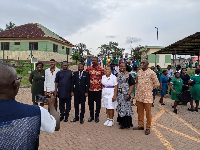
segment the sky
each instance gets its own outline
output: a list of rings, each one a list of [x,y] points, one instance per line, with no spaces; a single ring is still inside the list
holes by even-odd
[[[129,53],[131,49],[139,45],[146,46],[144,45],[153,46],[167,46],[190,35],[200,31],[200,0],[122,0],[55,0],[36,0],[32,1],[22,0],[0,0],[0,28],[5,29],[5,25],[11,21],[18,26],[29,23],[39,23],[61,36],[73,44],[84,43],[91,52],[92,54],[97,55],[99,51],[98,47],[111,41],[120,43],[118,47],[125,48],[125,52]],[[157,40],[156,33],[157,31],[155,27],[157,26],[159,35]]]

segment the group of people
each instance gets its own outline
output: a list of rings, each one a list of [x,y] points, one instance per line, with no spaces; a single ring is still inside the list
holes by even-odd
[[[160,83],[160,85],[158,89],[155,89],[154,93],[153,91],[154,97],[157,90],[158,92],[159,90],[161,97],[159,103],[160,101],[161,105],[165,105],[163,98],[168,92],[169,91],[170,96],[171,94],[171,99],[174,100],[174,105],[171,107],[175,109],[174,110],[173,112],[177,114],[177,106],[178,104],[182,104],[186,105],[188,101],[191,105],[191,108],[188,108],[189,111],[197,111],[198,113],[198,109],[200,97],[200,88],[199,84],[200,82],[200,78],[199,73],[200,75],[200,70],[199,68],[195,69],[195,75],[194,75],[190,77],[187,73],[187,68],[181,68],[180,64],[176,66],[176,70],[175,72],[171,69],[171,65],[168,65],[167,70],[162,70],[160,66],[158,65],[157,64],[157,69],[155,72]],[[193,102],[195,99],[196,107],[194,108]],[[156,68],[152,66],[151,68],[154,72],[155,69]],[[185,99],[186,101],[182,100]]]
[[[80,124],[84,123],[85,103],[87,96],[88,98],[88,103],[89,107],[90,115],[88,122],[95,120],[96,123],[99,122],[99,117],[101,105],[106,108],[107,119],[103,125],[110,126],[114,126],[114,119],[113,121],[114,114],[115,107],[118,115],[117,120],[120,126],[120,129],[129,128],[133,126],[132,122],[132,118],[133,112],[132,107],[133,99],[137,100],[138,112],[138,121],[139,127],[133,129],[138,130],[144,129],[144,108],[147,112],[147,126],[145,134],[150,134],[151,118],[151,110],[150,106],[153,104],[152,90],[159,86],[159,82],[156,76],[155,72],[148,68],[148,61],[146,60],[141,61],[141,70],[138,69],[137,64],[133,68],[133,72],[129,71],[128,66],[126,61],[121,62],[118,67],[119,67],[119,71],[115,71],[112,73],[115,68],[110,64],[106,64],[106,67],[104,68],[99,65],[99,61],[98,57],[92,57],[92,65],[88,66],[85,72],[84,68],[84,64],[80,63],[78,66],[78,71],[74,72],[68,69],[68,63],[64,61],[62,64],[62,70],[58,69],[55,65],[55,60],[53,59],[50,60],[50,68],[43,70],[43,64],[40,62],[36,64],[37,69],[31,72],[29,80],[32,85],[31,92],[32,90],[32,97],[33,105],[39,105],[35,100],[35,96],[39,94],[52,95],[56,98],[54,106],[57,111],[57,98],[59,98],[60,121],[64,120],[64,122],[68,122],[69,113],[71,109],[71,97],[74,96],[75,118],[70,122],[75,122],[80,120]],[[81,104],[81,108],[80,119],[79,117],[79,104]],[[96,102],[96,111],[94,111],[94,102]],[[45,104],[40,103],[40,107]]]

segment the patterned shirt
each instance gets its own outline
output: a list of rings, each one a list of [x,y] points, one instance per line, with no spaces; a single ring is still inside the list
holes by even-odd
[[[90,89],[88,90],[93,91],[98,91],[102,90],[102,88],[101,79],[104,74],[104,69],[100,66],[98,65],[95,69],[93,66],[89,66],[86,70],[88,73],[89,71],[90,77]]]
[[[155,72],[148,68],[147,70],[143,71],[144,70],[139,70],[136,77],[136,86],[135,97],[136,101],[142,102],[145,103],[153,103],[153,95],[152,91],[153,89],[158,87],[159,86],[159,82]]]

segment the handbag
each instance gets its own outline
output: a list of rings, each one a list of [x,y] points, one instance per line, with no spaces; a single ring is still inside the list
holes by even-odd
[[[183,102],[181,103],[186,104],[192,100],[192,96],[190,92],[190,90],[187,90],[183,91],[178,94],[176,94],[180,102]]]

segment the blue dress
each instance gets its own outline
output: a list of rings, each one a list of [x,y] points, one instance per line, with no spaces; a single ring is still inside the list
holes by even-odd
[[[167,76],[166,77],[162,75],[161,74],[160,81],[161,83],[162,81],[162,90],[165,92],[160,91],[160,95],[166,95],[167,90],[168,86],[168,80],[169,80]]]

